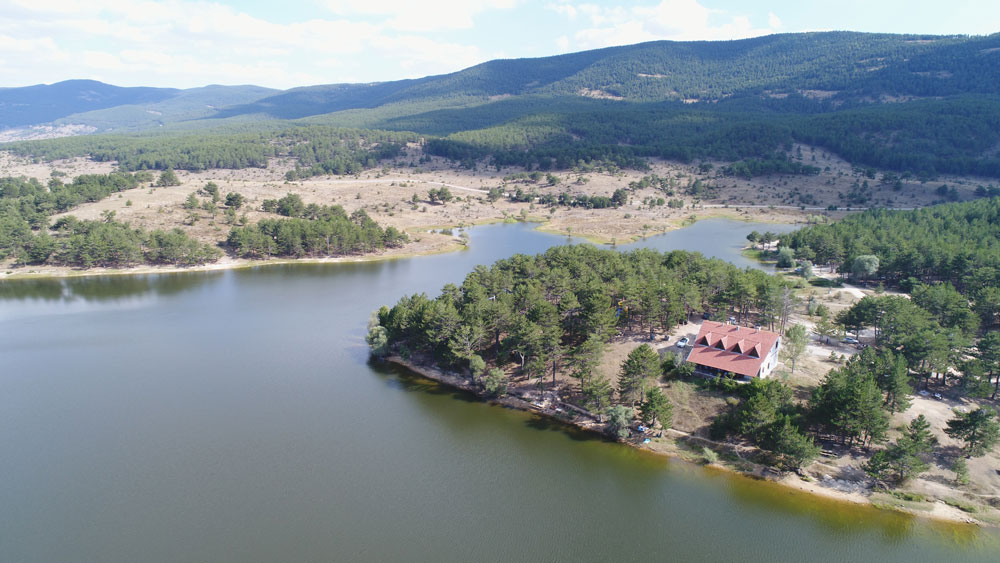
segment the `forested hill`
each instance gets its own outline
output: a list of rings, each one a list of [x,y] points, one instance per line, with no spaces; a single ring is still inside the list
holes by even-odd
[[[710,101],[744,97],[782,99],[790,96],[822,101],[835,106],[881,101],[966,94],[1000,94],[1000,33],[984,37],[899,35],[846,32],[822,32],[774,35],[734,41],[652,42],[538,58],[489,61],[455,73],[418,79],[366,84],[337,84],[310,86],[279,92],[255,87],[234,98],[220,98],[213,104],[216,118],[258,113],[288,119],[361,108],[443,99],[462,100],[525,95],[578,96],[640,102],[677,100]],[[0,127],[41,123],[92,110],[165,100],[193,90],[150,88],[122,88],[93,81],[74,80],[53,84],[0,90]]]
[[[843,32],[827,32],[775,35],[735,41],[653,42],[540,58],[490,61],[455,73],[419,79],[370,84],[340,84],[296,89],[240,107],[229,108],[219,114],[227,117],[241,113],[265,113],[284,118],[302,117],[356,108],[372,108],[388,104],[430,99],[533,95],[565,95],[638,101],[686,100],[711,101],[742,96],[765,97],[805,96],[835,104],[864,102],[911,97],[949,96],[965,93],[1000,94],[1000,33],[985,37],[918,36]]]
[[[277,90],[256,86],[228,86],[214,85],[186,89],[139,87],[120,87],[92,80],[67,80],[60,83],[13,88],[0,88],[0,131],[5,129],[46,124],[65,125],[85,125],[101,131],[127,129],[137,130],[154,128],[169,123],[216,116],[219,108],[243,104],[274,94]]]
[[[623,167],[641,167],[648,156],[675,160],[714,159],[738,164],[726,168],[758,175],[779,172],[808,173],[812,168],[789,166],[789,154],[795,142],[823,147],[855,164],[929,177],[944,173],[1000,177],[1000,33],[982,37],[897,35],[844,32],[782,34],[725,42],[654,42],[540,58],[490,61],[452,74],[383,83],[319,85],[273,93],[256,87],[219,87],[181,91],[166,100],[144,104],[129,104],[63,117],[59,124],[86,124],[101,130],[138,131],[155,126],[159,139],[114,136],[5,146],[18,154],[40,157],[105,154],[108,148],[128,143],[136,154],[149,154],[151,144],[174,147],[171,158],[160,158],[140,166],[185,168],[256,166],[267,158],[211,159],[201,137],[238,134],[258,136],[256,153],[274,152],[272,139],[302,125],[415,133],[428,139],[425,152],[460,162],[564,169],[580,162],[604,161]],[[246,142],[235,138],[230,146]]]
[[[178,91],[174,89],[141,87],[129,88],[115,86],[92,80],[69,80],[49,85],[43,84],[17,88],[0,88],[0,130],[13,127],[46,123],[72,114],[130,104],[162,101],[175,95]]]

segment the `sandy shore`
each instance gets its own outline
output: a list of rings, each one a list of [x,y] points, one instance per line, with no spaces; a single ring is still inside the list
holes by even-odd
[[[542,393],[525,393],[516,391],[502,398],[486,398],[472,381],[457,374],[447,372],[435,367],[415,364],[398,356],[389,356],[386,361],[399,365],[418,375],[433,381],[469,392],[486,401],[551,418],[585,431],[603,435],[603,424],[597,421],[593,415],[573,405],[556,401]],[[781,473],[771,468],[757,464],[745,463],[741,469],[724,461],[710,466],[750,479],[761,479],[790,489],[819,496],[829,500],[867,506],[875,506],[870,492],[848,492],[826,485],[820,480],[805,480],[793,473]],[[642,443],[644,435],[619,442],[652,453],[695,464],[696,456],[690,447],[709,440],[694,437],[688,433],[671,429],[663,432],[663,437],[651,438],[649,443]],[[895,510],[920,517],[954,523],[969,524],[987,527],[997,527],[994,523],[975,519],[967,513],[941,502],[934,502],[929,510],[916,510],[901,506],[878,504],[880,508]],[[729,444],[712,442],[716,447],[731,448]],[[690,438],[692,443],[681,445]]]

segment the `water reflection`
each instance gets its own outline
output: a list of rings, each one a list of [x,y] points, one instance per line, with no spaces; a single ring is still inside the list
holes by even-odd
[[[13,280],[0,281],[0,300],[26,301],[33,300],[54,302],[59,301],[111,302],[150,295],[167,296],[177,295],[207,283],[219,280],[224,272],[185,272],[181,273],[137,275],[102,276],[92,276],[76,278],[60,278]]]
[[[425,560],[522,560],[831,561],[989,560],[982,538],[993,531],[966,530],[853,507],[832,507],[819,499],[642,452],[534,415],[485,403],[392,366],[370,362],[362,337],[370,311],[414,292],[437,293],[445,282],[459,283],[472,268],[520,252],[532,254],[566,241],[520,224],[473,228],[469,251],[381,263],[289,264],[219,273],[0,282],[0,442],[6,455],[0,465],[0,552],[4,561]],[[710,245],[738,250],[737,241],[715,240]]]
[[[765,480],[735,474],[721,469],[701,466],[625,446],[599,435],[548,417],[479,402],[473,394],[438,383],[402,366],[374,360],[368,366],[390,386],[427,397],[446,398],[475,405],[472,412],[441,408],[437,401],[417,401],[429,412],[440,418],[447,429],[467,439],[471,428],[492,427],[514,434],[514,439],[530,450],[534,440],[517,437],[518,431],[493,419],[484,409],[498,409],[509,411],[505,416],[522,420],[520,428],[535,432],[556,433],[589,447],[568,450],[578,461],[583,475],[600,466],[624,462],[624,466],[613,468],[620,490],[631,499],[646,499],[667,477],[690,479],[689,486],[700,489],[722,491],[740,502],[733,504],[743,510],[759,508],[772,515],[779,513],[797,520],[811,522],[827,533],[848,542],[859,535],[876,534],[888,545],[900,545],[918,536],[932,537],[938,542],[983,553],[1000,547],[1000,538],[973,525],[924,520],[913,515],[819,496]],[[646,511],[640,506],[632,506],[637,517]],[[594,459],[594,448],[601,448],[598,459]]]

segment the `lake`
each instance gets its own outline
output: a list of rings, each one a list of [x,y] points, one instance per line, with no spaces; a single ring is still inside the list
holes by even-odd
[[[369,312],[410,292],[436,294],[445,282],[460,282],[471,268],[518,252],[535,253],[568,240],[517,224],[471,228],[468,251],[374,263],[278,265],[220,272],[0,282],[0,562],[489,561],[525,560],[556,561],[995,561],[1000,538],[995,531],[930,522],[899,514],[827,501],[775,486],[646,454],[518,411],[488,405],[394,367],[370,362],[363,337]],[[738,250],[749,230],[788,230],[776,226],[711,220],[630,245],[697,250],[747,266]]]

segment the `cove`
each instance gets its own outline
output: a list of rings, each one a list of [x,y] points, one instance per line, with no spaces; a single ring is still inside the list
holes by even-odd
[[[523,413],[489,405],[398,368],[369,361],[363,335],[369,312],[410,292],[436,293],[444,283],[459,283],[471,268],[518,252],[535,253],[568,240],[519,224],[473,227],[468,251],[382,262],[278,265],[232,271],[0,282],[0,561],[443,561],[498,560],[589,561],[628,560],[715,561],[994,561],[1000,542],[996,531],[931,522],[899,514],[832,502],[768,484],[660,458]],[[626,246],[697,250],[745,265],[738,251],[750,229],[780,231],[778,226],[710,220]]]

